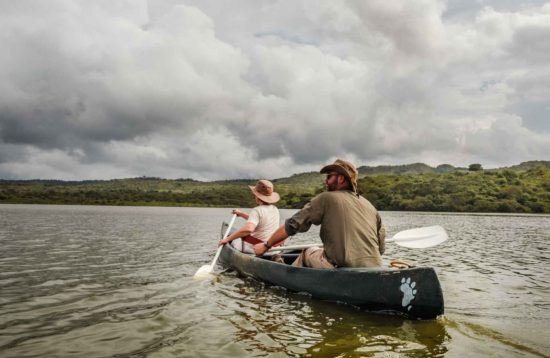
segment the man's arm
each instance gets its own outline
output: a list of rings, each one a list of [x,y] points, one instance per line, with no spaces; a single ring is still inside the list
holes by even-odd
[[[238,238],[241,238],[249,235],[253,232],[256,227],[257,226],[252,223],[246,223],[246,224],[236,231],[224,239],[219,241],[219,245],[223,245],[232,241]]]
[[[235,209],[231,212],[234,214],[238,216],[238,217],[242,217],[243,219],[247,220],[249,219],[249,215],[247,213],[243,212],[238,209]]]
[[[381,218],[377,212],[377,231],[378,237],[379,251],[381,255],[384,254],[385,250],[385,228],[382,222]]]
[[[254,245],[254,248],[256,256],[261,256],[273,246],[289,237],[285,229],[285,225],[281,225],[271,236],[267,241],[267,243],[261,243]]]

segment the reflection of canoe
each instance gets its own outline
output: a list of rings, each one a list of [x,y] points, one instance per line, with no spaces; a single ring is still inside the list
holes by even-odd
[[[348,268],[326,269],[299,268],[286,264],[277,263],[266,258],[259,258],[236,250],[230,245],[225,245],[221,251],[220,262],[225,266],[233,269],[242,274],[273,285],[284,287],[292,291],[309,293],[312,297],[323,300],[347,303],[365,309],[373,311],[381,311],[392,314],[402,314],[409,318],[420,319],[432,319],[444,313],[443,295],[440,284],[435,271],[428,267],[420,267],[405,269],[383,268]],[[289,263],[295,259],[298,254],[282,254],[285,261]]]

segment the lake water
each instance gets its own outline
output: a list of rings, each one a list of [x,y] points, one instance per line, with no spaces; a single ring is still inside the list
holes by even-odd
[[[401,230],[438,224],[446,228],[451,239],[435,248],[415,250],[388,244],[386,257],[408,259],[419,265],[433,266],[441,280],[445,301],[445,314],[435,321],[415,321],[361,311],[349,306],[319,301],[240,277],[231,272],[221,272],[214,281],[194,281],[192,277],[199,267],[210,262],[214,255],[222,221],[230,219],[230,209],[73,206],[0,205],[0,357],[200,357],[285,356],[340,357],[550,357],[550,278],[549,271],[550,215],[479,215],[444,213],[381,212],[389,236]],[[289,244],[315,243],[318,231],[313,229],[292,239]],[[295,211],[280,210],[284,219]]]

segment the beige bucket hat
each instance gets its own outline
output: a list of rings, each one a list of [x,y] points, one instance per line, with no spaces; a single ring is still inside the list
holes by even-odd
[[[271,204],[275,203],[280,200],[280,195],[273,190],[274,186],[270,181],[266,180],[259,180],[255,186],[249,186],[249,187],[253,194],[261,200],[267,203]]]
[[[324,166],[320,171],[321,174],[332,172],[336,172],[342,175],[347,178],[352,187],[352,192],[357,192],[357,186],[358,172],[355,166],[351,163],[345,160],[337,159],[334,163]]]

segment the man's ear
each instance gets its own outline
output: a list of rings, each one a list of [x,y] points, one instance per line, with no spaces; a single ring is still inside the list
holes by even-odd
[[[341,180],[340,184],[343,185],[345,184],[347,188],[351,188],[351,184],[346,177],[342,176],[340,176],[339,179],[339,181],[341,177],[342,181]]]

